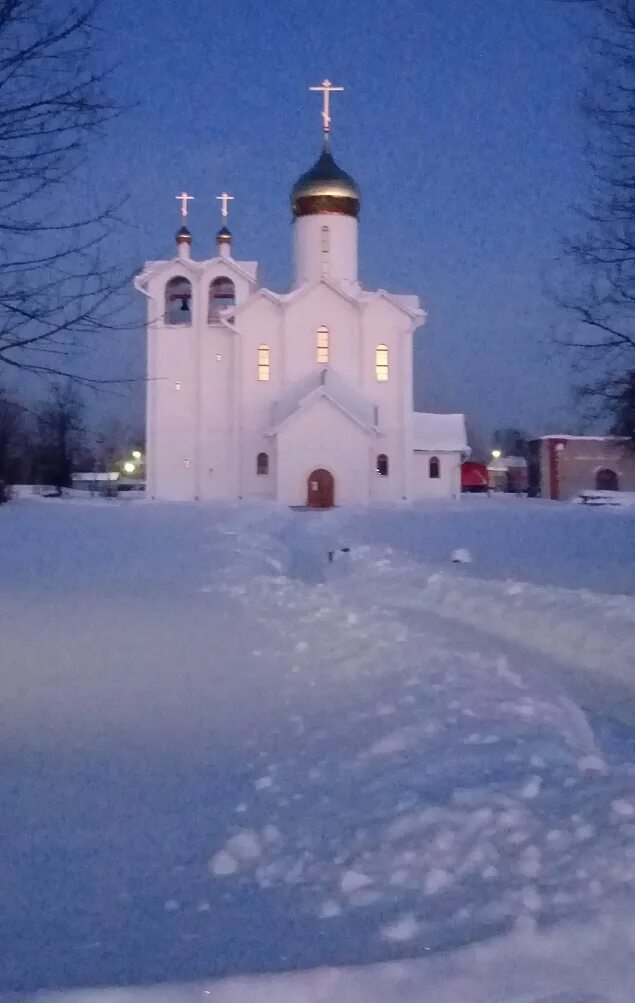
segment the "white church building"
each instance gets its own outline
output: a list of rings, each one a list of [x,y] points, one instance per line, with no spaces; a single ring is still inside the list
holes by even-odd
[[[146,263],[134,284],[147,299],[147,390],[146,493],[153,499],[194,500],[271,499],[292,506],[321,507],[460,496],[460,461],[467,448],[463,416],[414,412],[413,407],[413,335],[427,320],[417,296],[363,288],[358,279],[358,223],[361,196],[356,182],[336,164],[330,150],[329,97],[334,89],[327,80],[319,89],[324,93],[324,143],[317,163],[297,181],[291,193],[293,220],[293,281],[289,291],[277,293],[258,284],[258,263],[234,258],[232,235],[224,224],[217,234],[217,256],[197,262],[191,255],[192,235],[184,225],[178,233],[175,257]],[[182,213],[186,217],[189,195],[182,193]],[[226,224],[228,195],[220,196]]]

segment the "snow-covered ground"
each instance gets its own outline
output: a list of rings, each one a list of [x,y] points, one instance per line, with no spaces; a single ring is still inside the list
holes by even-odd
[[[209,994],[218,1001],[307,1001],[521,1001],[571,988],[633,1000],[635,868],[635,600],[635,512],[480,497],[457,504],[303,514],[272,506],[151,505],[137,500],[21,500],[0,509],[0,627],[2,670],[0,798],[3,822],[0,992],[189,982],[188,988],[159,990],[156,999]],[[313,969],[330,966],[313,974],[244,980],[247,973]],[[334,966],[382,966],[336,971]]]

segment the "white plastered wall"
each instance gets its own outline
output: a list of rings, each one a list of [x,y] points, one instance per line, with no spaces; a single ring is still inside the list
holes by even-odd
[[[413,456],[413,463],[412,467],[413,481],[412,500],[442,498],[460,498],[461,490],[461,454],[457,452],[414,451]],[[429,467],[430,459],[435,456],[439,459],[440,467],[440,478],[429,478]]]
[[[304,505],[307,501],[308,477],[316,469],[325,469],[331,472],[335,480],[335,505],[366,504],[370,498],[371,458],[376,448],[377,439],[374,433],[366,431],[327,399],[322,398],[292,417],[277,433],[277,500],[288,505]]]

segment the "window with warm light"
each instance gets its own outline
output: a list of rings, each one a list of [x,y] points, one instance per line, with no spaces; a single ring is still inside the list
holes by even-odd
[[[438,457],[434,456],[430,458],[429,465],[429,475],[430,479],[440,479],[440,461]]]
[[[269,381],[270,377],[270,351],[268,345],[260,345],[258,349],[258,381]]]
[[[267,453],[262,452],[257,455],[257,475],[261,476],[268,475],[269,471],[269,458]]]
[[[377,458],[377,464],[376,468],[379,475],[382,476],[388,476],[389,470],[389,463],[388,458],[386,454],[379,454]]]
[[[384,382],[388,381],[389,375],[389,358],[388,347],[385,345],[379,345],[376,349],[375,363],[376,379],[379,382]]]
[[[316,341],[317,351],[316,358],[318,363],[325,364],[329,362],[329,332],[327,328],[322,326],[317,329]]]

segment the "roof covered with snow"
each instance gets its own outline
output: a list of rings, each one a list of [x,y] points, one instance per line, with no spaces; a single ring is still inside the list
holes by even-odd
[[[376,426],[375,408],[372,402],[344,379],[331,369],[323,368],[294,384],[273,407],[272,424],[274,430],[296,413],[319,396],[329,399],[345,413],[359,424],[370,429]]]
[[[413,448],[418,451],[453,452],[463,452],[467,450],[467,441],[464,414],[446,414],[413,412]]]

